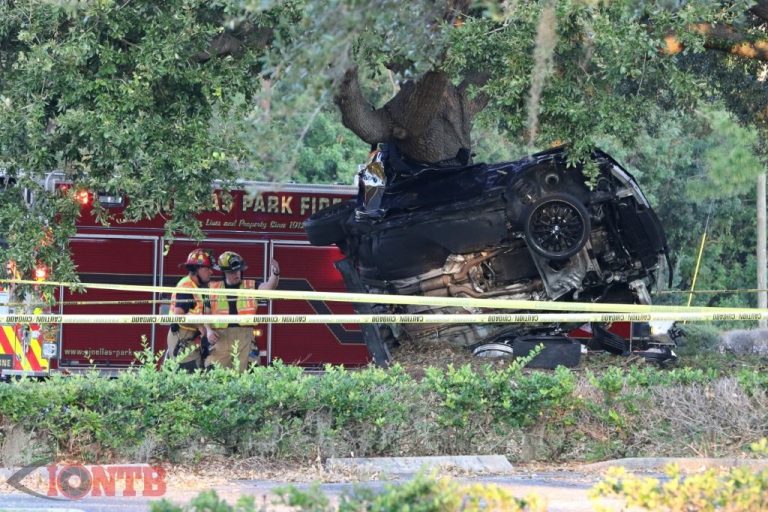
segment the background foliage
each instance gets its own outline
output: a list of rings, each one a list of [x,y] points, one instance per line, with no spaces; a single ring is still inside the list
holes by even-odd
[[[702,34],[689,29],[693,23],[718,23],[754,39],[765,38],[765,24],[747,12],[752,2],[659,2],[566,0],[521,2],[454,2],[446,0],[412,2],[407,9],[390,0],[225,0],[115,1],[34,0],[0,3],[0,167],[5,177],[0,188],[0,235],[8,240],[8,250],[0,246],[0,260],[13,259],[26,277],[39,260],[53,268],[55,278],[75,277],[66,246],[77,211],[69,200],[43,190],[45,174],[56,169],[73,182],[72,194],[83,188],[130,196],[129,219],[164,214],[169,235],[181,231],[200,236],[193,214],[208,205],[211,180],[243,178],[284,181],[349,183],[369,148],[341,125],[332,101],[340,76],[350,67],[358,65],[370,103],[379,107],[396,92],[399,82],[431,69],[447,70],[456,79],[478,68],[491,74],[484,90],[492,99],[474,126],[476,159],[499,162],[557,143],[569,143],[576,159],[595,145],[603,146],[634,171],[659,211],[676,254],[677,286],[689,285],[698,240],[709,216],[709,238],[699,287],[710,288],[752,287],[754,271],[754,180],[764,168],[768,98],[763,63],[711,49]],[[696,297],[714,304],[748,304],[750,295]],[[670,36],[681,45],[677,53],[668,52]],[[29,206],[21,190],[31,190],[36,200]]]

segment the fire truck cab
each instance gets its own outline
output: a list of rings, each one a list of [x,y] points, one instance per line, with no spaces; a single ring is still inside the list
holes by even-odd
[[[0,376],[21,375],[37,377],[42,377],[48,375],[49,369],[49,361],[55,357],[57,352],[57,327],[53,325],[10,323],[0,325]],[[40,314],[44,312],[39,301],[34,300],[36,295],[27,291],[22,298],[16,293],[15,286],[0,283],[0,315],[25,314]],[[14,264],[10,261],[6,266],[8,276],[16,279],[20,277],[17,272]]]

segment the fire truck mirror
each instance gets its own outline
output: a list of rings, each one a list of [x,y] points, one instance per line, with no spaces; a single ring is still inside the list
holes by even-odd
[[[6,315],[9,314],[10,292],[0,287],[0,314]]]

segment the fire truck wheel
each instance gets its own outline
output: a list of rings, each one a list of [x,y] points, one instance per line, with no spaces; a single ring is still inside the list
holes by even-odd
[[[304,228],[311,244],[317,246],[326,246],[331,245],[345,239],[346,235],[343,225],[353,212],[356,206],[356,200],[350,199],[327,207],[315,213],[304,222]]]

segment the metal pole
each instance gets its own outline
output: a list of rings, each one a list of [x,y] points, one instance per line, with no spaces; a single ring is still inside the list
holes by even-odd
[[[767,286],[767,275],[768,271],[766,261],[766,172],[758,175],[757,192],[757,289],[763,290],[757,293],[757,302],[758,308],[764,308],[768,307],[768,292],[765,291]],[[762,330],[768,328],[768,322],[764,319],[759,321],[759,326]]]
[[[699,271],[705,245],[710,218],[712,210],[712,204],[711,202],[705,223],[704,230],[702,236],[695,267],[690,290],[688,299],[687,303],[687,307],[691,307],[694,292]]]

